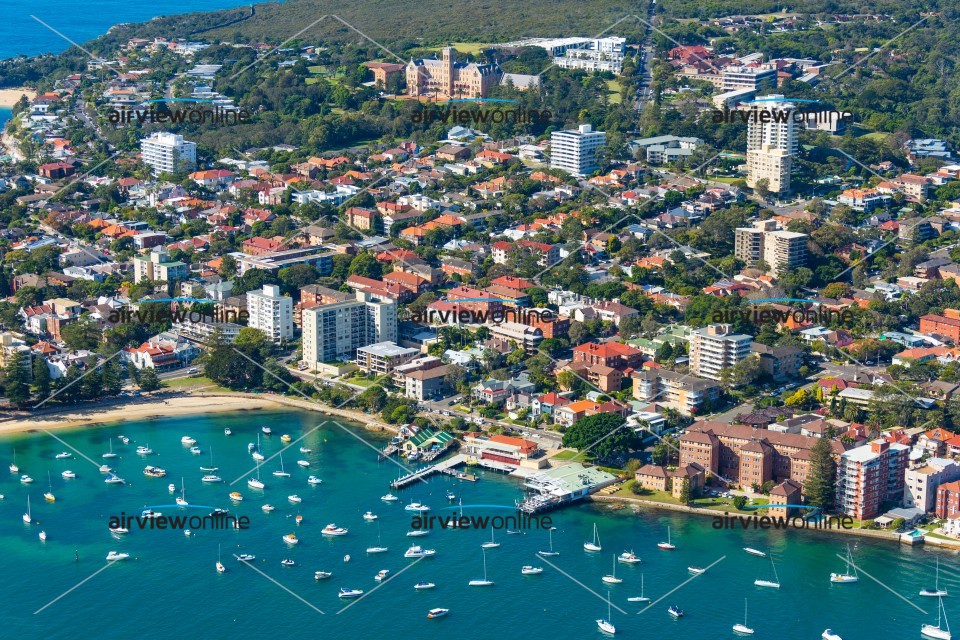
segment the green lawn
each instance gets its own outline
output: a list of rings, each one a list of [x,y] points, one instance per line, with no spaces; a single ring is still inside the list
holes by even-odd
[[[671,493],[659,491],[647,490],[640,494],[633,493],[632,487],[636,481],[630,481],[624,483],[620,490],[610,495],[617,497],[633,498],[669,504],[679,505],[680,501],[673,497]]]
[[[565,461],[582,461],[586,458],[584,455],[574,450],[562,450],[557,453],[550,458]]]
[[[457,42],[450,44],[457,52],[476,55],[481,53],[484,48],[488,48],[492,45],[488,43],[478,43]],[[427,47],[426,50],[439,51],[444,47],[439,46],[435,47]]]
[[[609,101],[614,104],[618,104],[621,103],[621,97],[620,93],[622,85],[618,80],[614,79],[615,80],[607,80],[606,83],[609,94]]]
[[[207,377],[203,376],[192,376],[188,377],[178,378],[163,381],[163,387],[176,390],[195,390],[201,388],[205,391],[218,392],[230,392],[231,390],[217,384]]]

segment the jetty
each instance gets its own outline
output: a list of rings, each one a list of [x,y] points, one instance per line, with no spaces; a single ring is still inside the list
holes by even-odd
[[[393,489],[401,489],[420,481],[436,473],[441,473],[452,476],[458,479],[474,482],[478,479],[475,475],[469,474],[456,470],[456,467],[466,463],[467,457],[461,453],[446,460],[435,464],[420,468],[391,482],[389,486]]]

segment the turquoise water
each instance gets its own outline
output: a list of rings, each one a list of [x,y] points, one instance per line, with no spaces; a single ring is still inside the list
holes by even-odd
[[[4,107],[0,107],[0,130],[2,130],[6,122],[12,118],[12,112],[10,108]]]
[[[641,513],[584,505],[553,512],[556,558],[538,559],[534,553],[548,544],[545,532],[496,536],[503,546],[486,552],[490,588],[467,587],[467,581],[482,576],[482,531],[435,531],[422,539],[405,537],[413,515],[402,507],[412,500],[428,503],[436,515],[449,514],[446,490],[462,495],[464,504],[512,504],[522,493],[518,480],[483,472],[478,483],[462,483],[444,476],[399,492],[401,500],[390,505],[379,500],[399,471],[393,463],[380,461],[360,437],[382,447],[378,434],[328,424],[289,449],[283,457],[289,480],[271,476],[280,460],[268,461],[261,474],[267,489],[255,492],[241,479],[233,488],[226,485],[254,467],[246,448],[264,423],[272,426],[275,436],[260,438],[266,457],[281,450],[280,432],[299,437],[324,421],[319,415],[305,412],[244,412],[54,432],[98,464],[108,461],[129,484],[107,486],[94,463],[81,459],[55,460],[65,446],[43,433],[9,436],[0,441],[0,549],[0,570],[7,585],[0,603],[5,637],[119,638],[124,636],[229,638],[291,635],[412,638],[451,632],[466,638],[600,638],[594,619],[607,614],[606,603],[572,580],[578,580],[602,597],[608,592],[599,579],[611,570],[612,554],[633,548],[643,564],[615,568],[624,582],[609,589],[614,607],[613,620],[623,638],[734,638],[731,625],[742,620],[744,596],[749,598],[750,622],[758,637],[815,638],[828,626],[845,638],[918,637],[920,624],[936,619],[936,601],[916,594],[932,582],[937,550],[903,548],[863,539],[812,533],[713,531],[709,519],[656,511]],[[189,538],[177,531],[133,531],[118,542],[106,531],[109,516],[174,503],[166,485],[179,483],[182,475],[190,503],[222,507],[251,519],[248,531],[197,531]],[[857,565],[930,613],[925,615],[862,574],[858,585],[830,585],[828,574],[844,567],[837,557],[850,540]],[[645,575],[645,595],[656,599],[690,578],[687,566],[704,566],[726,558],[643,613],[625,598],[640,595],[640,575]],[[412,542],[437,550],[437,557],[422,560],[374,592],[374,575],[383,567],[395,574],[414,563],[402,554]],[[772,551],[783,588],[779,591],[756,588],[752,580],[769,576],[769,561],[743,553],[744,545]],[[954,553],[940,552],[940,585],[954,592],[960,589],[960,570]],[[104,566],[110,550],[130,552],[131,560],[115,563],[35,615],[44,606]],[[322,615],[256,571],[233,559],[232,553],[255,553],[255,567],[326,614]],[[200,466],[210,465],[210,447],[224,484],[202,484]],[[367,556],[364,548],[377,544],[378,524],[361,519],[367,509],[377,514],[385,554]],[[597,522],[604,552],[588,555],[581,547]],[[17,464],[36,481],[27,487],[6,471],[15,447]],[[319,531],[331,521],[350,530],[344,538],[324,538]],[[357,602],[337,598],[340,587],[361,588],[370,594]],[[130,436],[130,445],[112,441],[119,458],[103,462],[109,437]],[[204,454],[195,457],[179,441],[184,434],[195,437]],[[147,464],[166,468],[167,478],[148,478],[141,473]],[[676,552],[656,549],[670,525]],[[445,619],[426,620],[426,612],[435,606],[452,609]],[[542,576],[521,576],[524,564],[543,566]],[[29,493],[35,525],[21,523]],[[282,535],[295,531],[301,542],[291,549],[282,542]],[[674,622],[665,610],[677,603],[687,615]],[[411,587],[420,580],[436,582],[435,590],[418,592]],[[133,453],[139,444],[148,444],[157,454],[144,458]],[[334,571],[333,578],[316,583],[312,573],[319,569]],[[220,542],[227,574],[214,572]],[[50,470],[56,503],[44,502]],[[246,500],[232,506],[227,495],[240,490]],[[960,621],[960,609],[947,599],[947,613]],[[293,492],[304,498],[299,508],[286,500]],[[324,482],[313,488],[305,481],[313,473]],[[76,480],[61,479],[62,470],[77,471]],[[268,515],[259,508],[267,500],[277,508]],[[290,557],[299,566],[283,568],[279,560]],[[296,466],[298,458],[311,461],[309,470]],[[158,507],[167,516],[180,511],[174,507]],[[299,511],[305,520],[298,528],[292,520]],[[46,544],[37,540],[40,529],[49,534]],[[314,452],[299,454],[300,443]]]
[[[128,2],[117,0],[61,0],[45,4],[40,4],[31,0],[4,0],[1,6],[4,20],[0,21],[0,59],[10,58],[19,55],[35,55],[45,53],[59,53],[71,46],[70,42],[30,16],[35,17],[73,42],[82,44],[103,34],[116,24],[132,22],[143,22],[160,15],[181,14],[251,5],[251,0],[188,0],[167,4]]]

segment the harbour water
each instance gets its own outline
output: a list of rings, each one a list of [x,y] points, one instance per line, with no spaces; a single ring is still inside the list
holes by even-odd
[[[111,638],[129,636],[223,638],[314,636],[410,638],[455,633],[467,638],[603,638],[594,621],[606,615],[609,592],[619,637],[734,638],[731,626],[743,619],[743,597],[749,598],[750,623],[759,638],[816,639],[829,626],[845,639],[919,637],[920,624],[936,621],[937,600],[917,596],[919,589],[933,584],[936,558],[940,556],[940,586],[960,595],[960,566],[954,553],[930,548],[902,548],[872,540],[811,532],[713,531],[709,519],[662,511],[611,510],[607,505],[585,504],[552,512],[554,547],[561,555],[540,559],[535,552],[548,544],[546,531],[495,534],[500,547],[485,551],[490,588],[466,586],[483,573],[481,543],[490,539],[489,531],[434,531],[427,537],[406,537],[414,514],[403,507],[414,500],[431,506],[431,515],[452,515],[447,490],[462,498],[466,515],[506,514],[468,505],[511,505],[523,494],[518,480],[479,470],[480,481],[468,484],[442,474],[399,492],[398,503],[380,501],[400,469],[362,441],[382,448],[388,436],[329,423],[286,450],[282,461],[291,478],[273,477],[280,458],[269,461],[260,471],[265,490],[252,490],[241,477],[255,466],[246,448],[265,424],[274,431],[260,440],[267,459],[282,448],[281,433],[298,438],[325,420],[316,413],[288,411],[219,414],[52,432],[92,460],[54,458],[68,448],[44,432],[12,435],[0,439],[0,549],[0,569],[7,585],[0,603],[5,637]],[[118,541],[107,530],[110,516],[139,514],[146,505],[166,515],[209,513],[204,509],[180,509],[172,505],[183,476],[188,503],[225,508],[250,518],[250,529],[213,531],[132,530]],[[859,584],[831,585],[828,574],[841,570],[847,542],[861,571]],[[611,571],[612,554],[632,549],[643,561],[615,567],[623,583],[608,588],[600,579]],[[782,589],[755,588],[753,580],[770,576],[769,560],[744,553],[743,546],[772,553]],[[639,595],[642,573],[647,597],[655,599],[677,590],[645,611],[626,598]],[[416,562],[402,556],[411,543],[437,550],[436,556]],[[200,466],[210,466],[210,447],[222,484],[202,484]],[[97,466],[108,462],[127,483],[105,484]],[[582,549],[596,522],[603,551],[590,554]],[[345,537],[323,537],[320,530],[329,522],[350,529]],[[16,448],[16,464],[35,481],[25,486],[8,469]],[[340,586],[365,590],[361,600],[339,600]],[[131,554],[78,585],[104,566],[110,550]],[[446,618],[428,621],[425,613],[436,606],[452,610]],[[185,434],[194,437],[203,453],[194,456],[180,440]],[[689,581],[688,567],[715,564],[706,574]],[[256,571],[233,558],[238,553],[256,554]],[[675,552],[657,550],[670,525]],[[165,478],[144,477],[146,464],[165,468]],[[544,567],[542,575],[523,576],[519,569],[528,564]],[[380,568],[396,576],[373,592]],[[666,612],[674,603],[687,613],[676,622]],[[44,502],[49,470],[56,503]],[[960,609],[947,598],[947,614],[960,622]],[[35,524],[23,524],[28,494]],[[289,548],[281,537],[293,531],[301,542]],[[378,543],[390,552],[367,556],[365,549]],[[219,543],[227,573],[215,572]],[[333,571],[330,580],[314,581],[315,570]],[[414,591],[418,581],[435,582],[434,590]],[[155,455],[137,456],[138,445],[149,445]],[[118,458],[103,460],[111,439]],[[243,503],[231,504],[230,491],[243,493]],[[372,523],[362,519],[368,509],[380,517]],[[323,479],[319,486],[306,483],[311,473]],[[62,479],[65,468],[78,473],[75,480]],[[260,510],[265,501],[277,507],[271,514]],[[300,506],[286,500],[290,493],[302,497]],[[280,566],[283,558],[295,559],[297,567]],[[890,590],[928,612],[926,616]]]
[[[67,39],[82,44],[107,32],[112,26],[122,23],[147,21],[156,16],[216,10],[251,5],[250,0],[187,0],[173,4],[162,4],[127,2],[118,2],[114,0],[59,0],[53,3],[39,4],[30,0],[3,0],[2,7],[4,20],[0,22],[0,60],[21,55],[29,56],[47,53],[59,53],[72,46]],[[54,32],[51,28],[61,33],[65,38]]]

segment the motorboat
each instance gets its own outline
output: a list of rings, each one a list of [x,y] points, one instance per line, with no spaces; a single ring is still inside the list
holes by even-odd
[[[437,552],[433,549],[425,549],[417,545],[412,545],[404,554],[404,558],[422,558],[434,556]]]
[[[852,557],[849,545],[847,545],[846,564],[846,570],[842,573],[830,573],[830,581],[833,583],[839,583],[843,584],[850,583],[855,583],[859,581],[859,578],[855,566],[852,561]],[[851,567],[853,571],[851,574]]]
[[[406,537],[421,537],[429,535],[430,531],[423,529],[418,530],[412,530],[406,533]]]
[[[631,550],[622,552],[618,557],[618,561],[622,563],[629,564],[636,564],[641,562],[641,558],[639,557]]]
[[[112,473],[113,471],[109,466],[109,465],[104,464],[99,467],[99,471],[102,473]]]
[[[766,553],[757,549],[748,547],[744,547],[743,549],[746,553],[761,557],[767,557]]]
[[[257,450],[257,444],[250,442],[252,443],[248,443],[247,447],[248,449],[248,453],[252,453],[253,451]]]
[[[661,542],[657,545],[659,549],[666,550],[673,550],[677,547],[671,543],[670,536],[670,526],[667,527],[668,539],[666,542]]]
[[[286,443],[288,443],[292,441],[292,437],[288,434],[282,434],[280,440],[281,438],[281,442]]]
[[[57,459],[67,459],[72,457],[72,454],[68,452],[61,452],[54,457]]]
[[[310,462],[302,459],[297,461],[297,463],[300,467],[305,468],[306,468],[310,466]]]
[[[521,575],[538,575],[543,573],[543,567],[535,567],[531,565],[524,565],[521,569]]]
[[[209,514],[213,517],[221,517],[226,516],[230,511],[225,509],[220,508],[216,508]]]
[[[262,426],[261,429],[262,433],[266,435],[271,435],[272,433],[272,429],[268,426]]]
[[[255,489],[264,489],[265,487],[264,483],[260,480],[256,478],[248,478],[247,481],[248,487]]]
[[[135,452],[139,455],[149,455],[154,453],[152,449],[147,446],[138,446]]]
[[[343,559],[343,563],[344,561],[346,563],[350,561],[351,557],[349,554],[346,554]]]
[[[175,484],[171,483],[169,484],[168,485],[168,492],[173,493],[176,491],[176,487]]]
[[[299,541],[295,534],[290,533],[283,536],[283,541],[288,544],[294,545],[299,543]]]
[[[284,566],[291,567],[296,565],[295,561],[291,559],[285,559],[281,560],[281,565]]]
[[[110,534],[121,535],[129,533],[129,529],[124,527],[113,527],[109,528]]]
[[[349,531],[345,528],[339,527],[332,523],[325,526],[321,531],[321,535],[332,536],[345,536]]]
[[[195,445],[197,441],[193,438],[189,436],[183,436],[181,439],[181,443],[186,446],[191,446]]]
[[[389,569],[383,569],[378,572],[374,578],[376,582],[381,582],[385,580],[389,575]]]
[[[355,598],[363,595],[363,590],[355,589],[341,588],[339,592],[339,598]]]
[[[149,509],[144,509],[141,513],[141,518],[149,519],[153,519],[161,516],[162,514],[161,512],[157,512],[152,510],[148,508]]]
[[[311,485],[318,485],[322,483],[322,479],[319,478],[313,475],[311,475],[310,477],[309,475],[307,482]]]
[[[200,455],[202,452],[201,448],[197,446],[191,446],[189,450],[191,454],[196,455]]]
[[[118,436],[118,438],[124,445],[129,444],[130,440],[129,438],[123,435]]]
[[[70,470],[66,470],[61,473],[62,478],[67,479],[74,479],[77,477],[75,472],[74,472]]]
[[[302,446],[299,448],[299,452],[302,453],[307,454],[312,452],[311,449],[310,449],[306,447]]]
[[[226,428],[224,428],[224,435],[228,436],[232,435],[232,430],[228,427]]]
[[[237,557],[239,561],[246,562],[254,561],[256,557],[252,554],[239,554]]]
[[[20,478],[20,482],[23,484],[28,484],[33,482],[33,480],[29,475],[23,474]]]
[[[368,511],[362,516],[365,521],[373,521],[377,520],[378,516],[369,511]]]
[[[668,609],[668,613],[675,618],[683,617],[684,613],[682,609],[675,605],[671,605]]]
[[[167,472],[163,469],[158,467],[150,466],[146,466],[144,470],[144,475],[151,477],[162,477],[166,476]]]
[[[383,496],[382,495],[381,500],[387,502],[395,502],[399,500],[397,496],[391,494],[387,494]]]
[[[109,474],[104,480],[105,483],[110,484],[122,484],[126,482],[118,476],[114,474]]]
[[[275,510],[275,507],[272,505],[267,503],[267,504],[262,505],[261,509],[266,513],[269,513]]]
[[[129,559],[130,555],[131,554],[123,552],[110,551],[105,558],[109,562]]]
[[[255,460],[259,462],[265,460],[265,456],[263,454],[258,451],[254,451],[251,455],[251,457]]]
[[[413,586],[415,590],[427,590],[435,588],[435,584],[431,582],[419,582]]]
[[[698,567],[697,567],[692,566],[688,567],[688,572],[695,575],[700,575],[706,572],[706,570],[707,569]]]
[[[322,571],[315,571],[315,580],[319,580],[326,579],[330,578],[332,576],[332,572]]]
[[[190,537],[192,534],[191,530],[187,529],[183,531],[185,532],[184,533],[185,537]]]
[[[434,608],[429,611],[427,615],[427,619],[433,619],[443,617],[449,614],[449,609],[443,608]]]
[[[842,638],[831,629],[827,628],[829,629],[825,629],[821,636],[822,640],[842,640]]]
[[[295,495],[292,495],[288,496],[288,501],[292,502],[290,503],[298,504],[302,502],[302,499],[298,496],[294,494]]]
[[[455,501],[456,499],[456,494],[455,494],[451,491],[447,491],[446,494],[446,498],[451,501]]]
[[[229,498],[233,501],[239,502],[243,500],[243,495],[238,492],[232,492],[229,494]]]
[[[412,502],[405,506],[405,510],[409,511],[422,513],[430,510],[430,507],[425,505],[418,502]]]
[[[585,551],[594,552],[602,551],[602,547],[601,547],[596,524],[594,524],[593,539],[592,541],[584,542],[583,547]]]
[[[295,522],[298,526],[302,523],[303,519],[303,516],[299,514],[295,517]]]
[[[207,483],[215,483],[222,482],[222,478],[216,475],[212,474],[207,474],[202,477],[200,481]]]

